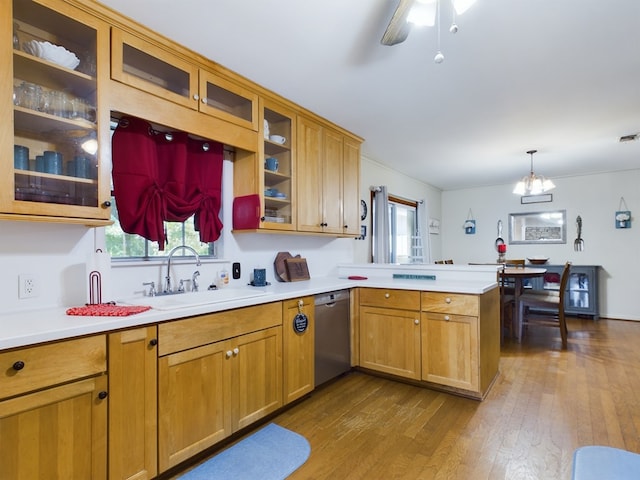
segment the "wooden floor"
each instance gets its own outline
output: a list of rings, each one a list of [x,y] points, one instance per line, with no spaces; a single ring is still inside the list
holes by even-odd
[[[559,334],[553,330],[532,328],[522,345],[510,341],[502,347],[501,373],[485,401],[479,402],[358,373],[352,373],[315,392],[306,400],[276,417],[273,422],[306,436],[311,445],[311,457],[289,479],[510,479],[571,479],[572,452],[581,445],[602,444],[640,452],[640,323],[603,319],[599,321],[571,318],[568,350],[561,351]]]

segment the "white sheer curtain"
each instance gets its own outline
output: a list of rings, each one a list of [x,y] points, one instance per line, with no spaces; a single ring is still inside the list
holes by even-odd
[[[372,237],[373,245],[373,263],[389,263],[390,259],[390,230],[389,207],[388,194],[386,186],[370,187],[373,192],[373,233]]]
[[[431,263],[431,249],[430,236],[428,230],[428,208],[425,200],[419,200],[417,204],[416,212],[417,216],[417,227],[418,231],[416,233],[422,238],[423,254],[423,263]]]

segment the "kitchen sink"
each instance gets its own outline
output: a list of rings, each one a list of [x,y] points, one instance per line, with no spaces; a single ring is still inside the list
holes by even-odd
[[[158,310],[171,310],[238,300],[265,295],[267,291],[258,289],[232,288],[223,288],[216,290],[210,290],[198,292],[189,292],[178,294],[149,297],[150,296],[132,298],[121,300],[117,303],[133,305],[146,305]]]

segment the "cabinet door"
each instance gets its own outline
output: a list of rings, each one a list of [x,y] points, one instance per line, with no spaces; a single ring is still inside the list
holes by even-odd
[[[420,327],[419,312],[368,307],[360,307],[360,366],[366,368],[413,379],[420,379],[421,374],[420,357]]]
[[[30,215],[39,220],[55,217],[55,221],[101,225],[109,222],[109,176],[106,165],[101,167],[99,160],[104,151],[99,146],[101,127],[107,125],[108,115],[102,111],[103,98],[98,89],[98,82],[106,73],[104,62],[99,61],[108,49],[108,26],[97,19],[62,2],[54,10],[30,1],[13,0],[13,15],[3,15],[2,24],[9,31],[11,21],[18,42],[12,50],[5,44],[0,49],[0,59],[7,68],[0,81],[0,110],[13,113],[5,122],[0,144],[2,171],[11,173],[0,178],[0,213]],[[67,56],[50,62],[42,51],[45,42],[64,48]],[[8,93],[13,87],[13,97]]]
[[[261,100],[263,120],[262,125],[262,159],[259,170],[261,174],[261,185],[260,194],[263,199],[263,226],[270,229],[285,230],[294,230],[296,223],[296,175],[295,165],[296,151],[296,137],[295,112],[267,99]],[[278,139],[274,134],[284,138],[283,144],[271,139]]]
[[[360,228],[360,161],[360,143],[345,137],[344,141],[343,170],[342,206],[343,210],[343,234],[357,236],[361,235]]]
[[[226,355],[232,370],[231,379],[233,418],[232,430],[234,431],[247,426],[259,419],[273,412],[282,406],[282,327],[278,326],[239,337],[229,341],[230,347]]]
[[[258,94],[226,78],[204,70],[200,70],[199,75],[200,104],[198,109],[202,112],[255,131],[258,131]]]
[[[422,380],[472,391],[478,391],[479,386],[478,321],[477,317],[439,313],[430,313],[422,312]]]
[[[322,166],[323,172],[322,205],[323,232],[341,234],[343,231],[343,177],[342,173],[343,167],[343,137],[338,133],[325,128],[323,132],[322,158],[323,156]]]
[[[297,126],[297,153],[298,157],[297,166],[297,223],[299,231],[314,232],[323,232],[322,205],[323,171],[322,166],[322,126],[308,119],[299,116]]]
[[[154,478],[157,474],[157,368],[156,327],[147,327],[109,334],[109,478],[113,480],[130,479],[142,480]]]
[[[111,75],[113,79],[123,83],[192,109],[198,109],[198,66],[193,64],[161,47],[136,36],[113,27],[111,34]]]
[[[223,439],[231,433],[231,421],[230,372],[225,355],[228,349],[225,341],[161,357],[158,361],[158,419],[159,472],[163,472]],[[250,378],[255,380],[258,370],[250,372]]]
[[[0,476],[4,479],[27,480],[106,479],[107,466],[106,451],[107,403],[106,396],[107,376],[100,376],[51,388],[35,393],[21,396],[0,402]]]
[[[315,362],[314,354],[315,334],[314,302],[312,297],[292,300],[285,302],[283,313],[283,336],[284,350],[283,354],[284,368],[284,400],[285,404],[297,399],[314,390]],[[303,313],[308,319],[307,329],[302,332],[296,329],[294,319],[298,313]]]

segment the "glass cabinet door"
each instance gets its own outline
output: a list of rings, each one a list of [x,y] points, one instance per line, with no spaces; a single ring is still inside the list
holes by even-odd
[[[97,71],[97,28],[93,27],[28,0],[13,0],[13,125],[14,129],[13,150],[13,197],[10,208],[13,213],[41,214],[59,216],[109,217],[109,212],[88,214],[85,208],[73,210],[73,206],[99,208],[98,157]],[[59,205],[71,206],[67,209],[60,209]]]
[[[205,70],[200,70],[200,94],[201,98],[199,110],[204,113],[252,130],[258,131],[258,95],[250,90],[244,88],[237,83]]]
[[[194,109],[198,109],[198,67],[167,51],[140,38],[112,27],[111,38],[112,71],[111,75],[113,79],[187,107]]]
[[[295,142],[294,113],[265,100],[263,111],[263,161],[261,165],[264,207],[263,223],[266,228],[275,229],[293,229],[295,225],[295,211],[293,204],[295,197],[294,166],[294,148]]]

